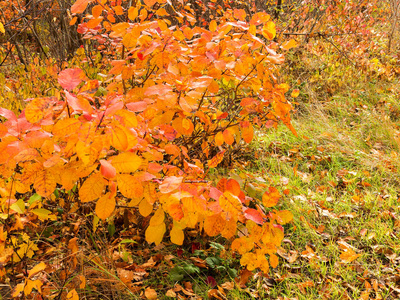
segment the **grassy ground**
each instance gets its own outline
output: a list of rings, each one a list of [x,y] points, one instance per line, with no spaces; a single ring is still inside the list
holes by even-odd
[[[256,169],[274,184],[290,191],[281,205],[295,214],[295,221],[286,231],[286,240],[280,252],[281,263],[270,278],[256,280],[253,288],[262,298],[281,299],[400,299],[400,203],[399,196],[400,180],[398,172],[399,162],[399,112],[394,94],[386,88],[371,85],[365,89],[352,91],[345,95],[337,96],[326,102],[318,101],[312,97],[299,106],[293,122],[299,137],[295,137],[285,127],[262,134],[255,146],[261,158]],[[232,297],[238,299],[247,298],[243,296]]]

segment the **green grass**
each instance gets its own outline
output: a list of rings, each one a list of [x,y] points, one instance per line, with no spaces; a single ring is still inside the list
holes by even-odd
[[[400,182],[398,171],[399,139],[398,105],[394,99],[394,95],[372,86],[368,91],[353,91],[347,95],[341,95],[324,102],[313,99],[300,105],[292,121],[299,137],[294,136],[287,128],[281,127],[276,130],[261,131],[259,140],[253,145],[260,157],[253,171],[261,174],[274,185],[290,191],[279,206],[294,213],[294,222],[286,228],[286,241],[283,245],[283,250],[298,254],[298,258],[290,264],[281,257],[281,264],[270,275],[276,284],[262,289],[266,299],[358,299],[362,297],[374,299],[398,299],[400,279],[400,201],[398,197]],[[351,246],[359,257],[351,262],[345,262],[339,257],[344,251],[340,244],[344,242]]]

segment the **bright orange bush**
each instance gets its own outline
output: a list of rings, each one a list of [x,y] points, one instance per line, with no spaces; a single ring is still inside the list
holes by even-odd
[[[0,113],[7,121],[0,124],[1,216],[8,221],[0,225],[4,233],[23,228],[23,216],[29,215],[30,221],[54,219],[57,214],[39,201],[26,201],[27,197],[20,197],[35,192],[48,202],[58,201],[59,206],[76,211],[83,203],[94,203],[94,210],[98,218],[106,220],[122,207],[127,207],[145,217],[151,216],[145,235],[146,242],[159,245],[167,233],[172,243],[180,245],[184,242],[186,228],[201,228],[209,236],[221,235],[232,240],[232,249],[241,255],[241,264],[251,270],[258,268],[268,274],[269,266],[276,267],[278,263],[276,252],[284,236],[283,225],[291,221],[291,212],[273,210],[282,195],[272,186],[260,200],[247,197],[235,179],[221,179],[215,188],[207,179],[208,170],[217,167],[234,149],[253,140],[255,126],[281,121],[294,131],[290,123],[291,104],[284,98],[289,86],[276,81],[276,71],[284,58],[267,44],[275,35],[275,27],[266,13],[256,13],[247,24],[241,15],[227,11],[224,20],[212,21],[207,29],[181,24],[192,19],[190,12],[174,9],[164,1],[148,0],[127,9],[120,6],[118,1],[91,1],[92,5],[79,28],[84,37],[103,45],[112,45],[113,50],[104,50],[103,62],[112,66],[105,75],[87,74],[81,68],[70,68],[59,72],[58,81],[62,91],[61,96],[35,98],[30,100],[23,112],[18,116],[6,109],[0,109]],[[2,262],[7,264],[21,244],[12,246],[8,237],[1,241]],[[72,6],[72,13],[81,14],[87,9],[88,0],[79,0]],[[15,294],[24,290],[20,285]],[[179,25],[170,26],[171,21]],[[32,248],[29,256],[36,251]]]

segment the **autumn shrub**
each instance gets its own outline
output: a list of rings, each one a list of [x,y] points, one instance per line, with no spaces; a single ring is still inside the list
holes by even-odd
[[[173,244],[183,245],[187,229],[197,229],[212,237],[221,235],[231,243],[231,250],[241,255],[240,263],[250,271],[257,269],[267,273],[278,265],[277,249],[284,237],[284,225],[292,220],[291,212],[274,209],[282,197],[276,188],[269,186],[259,198],[246,196],[237,179],[220,178],[215,186],[208,178],[208,172],[231,157],[230,166],[236,165],[233,155],[241,146],[252,142],[255,126],[272,126],[281,121],[295,133],[290,123],[291,104],[284,98],[289,86],[279,81],[277,74],[284,57],[270,41],[276,36],[275,25],[268,14],[260,12],[248,17],[243,10],[227,11],[223,18],[211,21],[207,29],[191,25],[191,12],[184,9],[176,10],[165,1],[148,0],[125,9],[120,2],[93,1],[77,0],[71,9],[72,14],[80,15],[87,9],[92,13],[83,16],[78,28],[83,37],[98,44],[100,52],[86,58],[82,65],[62,70],[57,76],[59,90],[50,95],[27,99],[27,106],[19,115],[5,108],[0,108],[0,114],[6,121],[0,124],[1,216],[1,249],[2,276],[11,276],[16,268],[31,268],[39,250],[34,237],[42,222],[51,222],[73,213],[87,215],[88,210],[93,213],[94,222],[111,222],[116,215],[137,215],[148,219],[142,229],[146,243],[159,245],[167,236]],[[24,279],[15,288],[14,295],[29,295],[34,288],[39,294],[49,284],[33,277],[47,267],[42,261],[24,274]],[[64,277],[74,273],[78,263],[79,236],[69,239],[70,260]],[[104,72],[89,65],[105,64]],[[30,234],[20,234],[27,227]]]

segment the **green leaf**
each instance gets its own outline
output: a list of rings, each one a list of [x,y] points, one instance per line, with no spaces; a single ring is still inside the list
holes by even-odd
[[[31,205],[36,202],[39,201],[41,201],[42,197],[39,195],[35,193],[35,194],[30,197],[28,201],[29,204]]]
[[[175,282],[183,280],[185,276],[185,272],[182,267],[175,267],[169,272],[169,276],[170,280]]]
[[[196,266],[192,264],[185,264],[187,265],[183,266],[183,270],[188,274],[200,273],[200,271],[199,267]]]
[[[228,268],[228,272],[227,270],[228,275],[232,278],[236,278],[237,276],[237,271],[236,269]]]
[[[210,242],[210,246],[215,249],[220,251],[225,249],[224,246],[218,243],[214,242]]]
[[[221,265],[222,261],[220,258],[214,257],[207,257],[205,260],[208,265],[212,268],[215,268]]]

